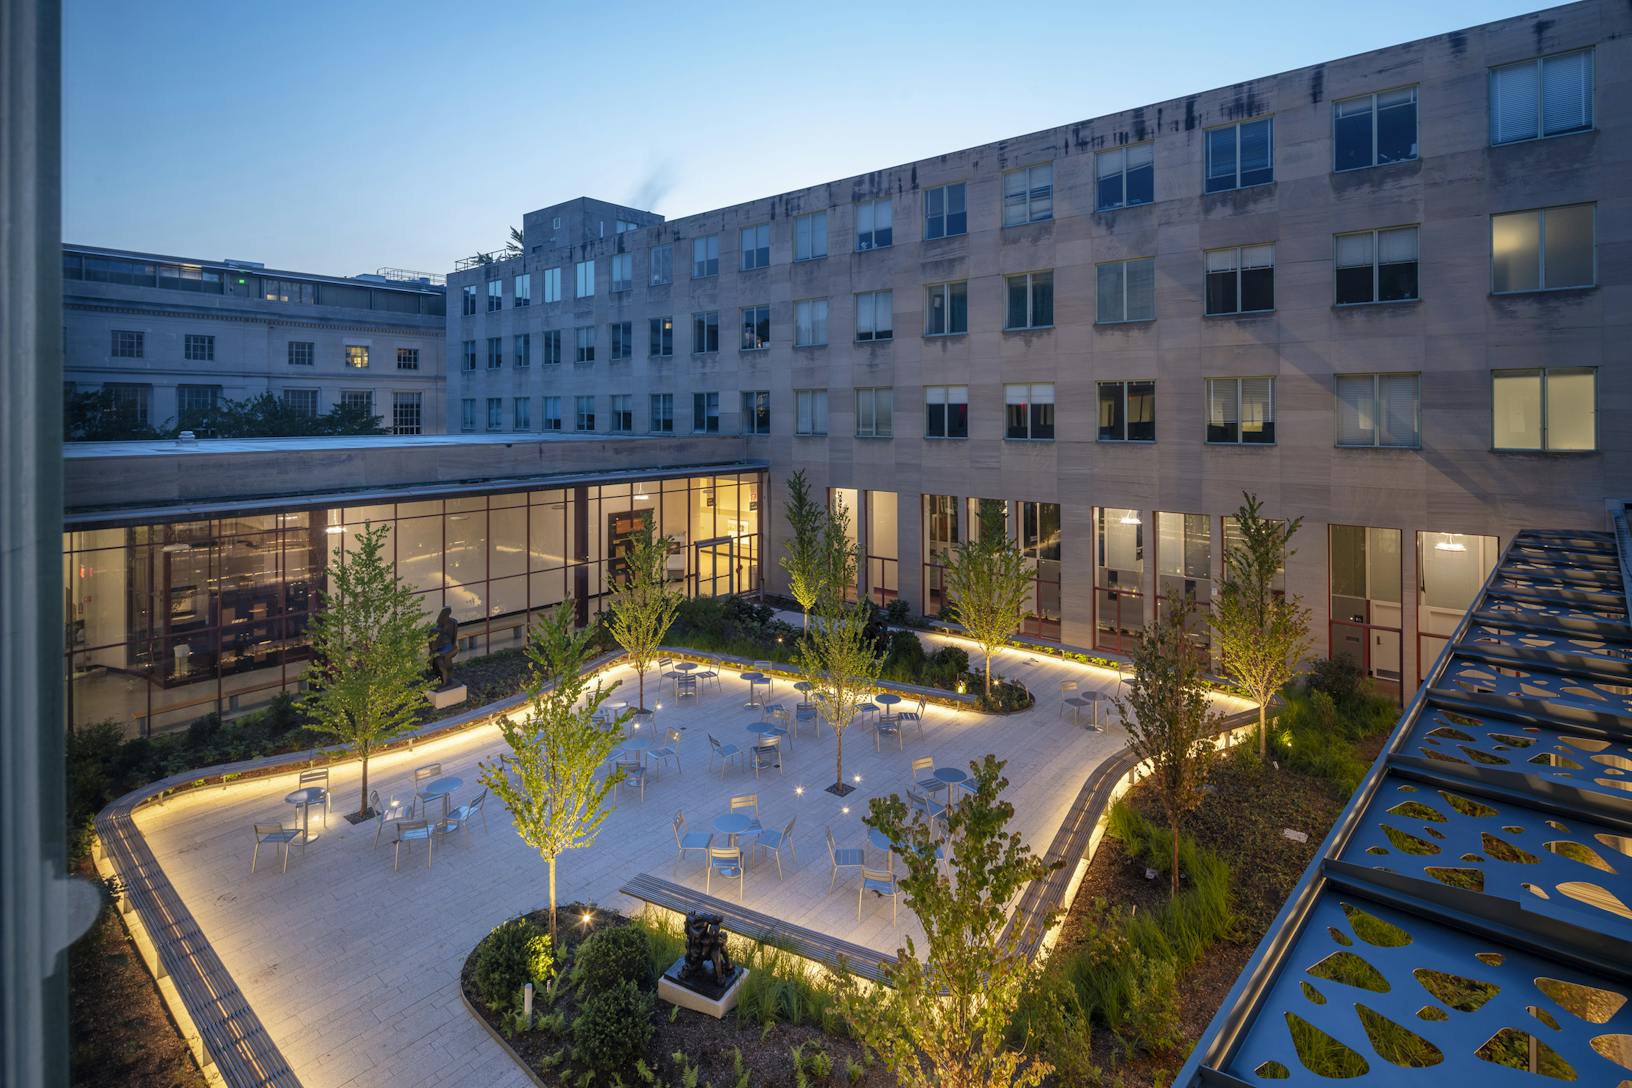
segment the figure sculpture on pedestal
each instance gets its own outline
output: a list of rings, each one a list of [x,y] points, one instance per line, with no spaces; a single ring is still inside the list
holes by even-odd
[[[724,920],[721,915],[695,911],[687,914],[684,926],[685,942],[685,954],[679,980],[699,990],[704,987],[723,988],[729,984],[736,971],[727,951],[725,934],[720,930]]]
[[[440,680],[440,687],[445,688],[452,686],[452,663],[458,652],[457,638],[458,626],[451,614],[451,608],[444,606],[434,623],[430,639],[430,665]]]

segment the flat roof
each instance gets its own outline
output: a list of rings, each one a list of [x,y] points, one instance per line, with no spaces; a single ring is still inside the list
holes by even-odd
[[[65,253],[186,266],[244,275],[265,276],[370,287],[426,294],[446,294],[445,285],[427,281],[388,278],[375,272],[348,276],[305,272],[267,267],[257,262],[228,259],[214,260],[79,244],[65,242],[62,246]]]
[[[555,432],[547,433],[504,433],[409,435],[378,435],[204,439],[186,441],[175,439],[64,443],[64,460],[200,455],[263,454],[395,448],[406,450],[489,446],[546,445],[603,442],[660,442],[690,435],[663,435]]]

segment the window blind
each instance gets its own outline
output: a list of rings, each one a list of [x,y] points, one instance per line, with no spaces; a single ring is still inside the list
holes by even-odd
[[[1592,127],[1593,53],[1588,50],[1544,60],[1541,66],[1542,135],[1552,135]]]
[[[1492,70],[1490,88],[1491,134],[1492,143],[1498,144],[1533,138],[1537,135],[1538,79],[1537,67],[1532,61]]]
[[[1419,377],[1413,374],[1386,374],[1378,376],[1378,412],[1380,419],[1379,445],[1401,447],[1416,446],[1418,439]]]

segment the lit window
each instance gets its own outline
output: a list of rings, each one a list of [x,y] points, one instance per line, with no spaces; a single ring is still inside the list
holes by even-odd
[[[362,369],[369,367],[369,349],[367,345],[357,345],[347,344],[345,348],[345,363],[348,368]]]
[[[1596,370],[1591,368],[1552,368],[1493,371],[1493,447],[1498,450],[1517,450],[1571,452],[1596,450]]]
[[[1102,442],[1152,442],[1156,440],[1155,421],[1155,382],[1148,380],[1098,382],[1099,413],[1098,424],[1098,440]]]
[[[674,353],[674,324],[672,316],[649,318],[649,356],[653,358],[671,357]]]
[[[1596,283],[1595,204],[1581,204],[1492,215],[1491,220],[1491,269],[1493,294],[1589,287]]]
[[[1208,414],[1205,441],[1218,444],[1273,444],[1275,440],[1274,423],[1274,379],[1270,377],[1206,379]]]

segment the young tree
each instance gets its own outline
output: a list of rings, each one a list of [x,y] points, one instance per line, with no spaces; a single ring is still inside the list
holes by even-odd
[[[1216,753],[1214,738],[1221,728],[1220,717],[1209,709],[1202,657],[1187,633],[1189,607],[1177,608],[1142,632],[1133,650],[1133,673],[1125,697],[1114,701],[1127,730],[1129,746],[1140,760],[1150,765],[1150,779],[1166,815],[1172,838],[1171,892],[1176,897],[1179,884],[1179,838],[1183,818],[1198,805]]]
[[[850,974],[841,975],[839,1006],[861,1042],[879,1056],[901,1085],[911,1088],[997,1088],[1037,1085],[1050,1070],[1049,1065],[1006,1046],[1006,1033],[1018,1001],[1035,968],[1017,942],[1023,933],[1006,931],[1006,906],[1026,883],[1043,877],[1054,867],[1033,856],[1018,834],[1006,830],[1014,808],[1000,796],[1009,783],[1001,774],[1004,763],[991,755],[971,765],[970,794],[948,810],[945,839],[922,813],[908,811],[898,794],[873,799],[864,822],[897,844],[898,880],[907,907],[921,920],[927,941],[926,958],[920,961],[912,938],[884,972],[888,985],[863,989]],[[943,874],[935,855],[938,848],[949,853],[951,875]]]
[[[944,553],[945,580],[951,615],[980,646],[984,654],[985,692],[991,694],[991,662],[993,654],[1007,642],[1024,619],[1026,602],[1033,587],[1033,575],[1023,555],[1009,540],[1001,506],[982,502],[980,513],[980,527],[977,539],[967,540],[949,553]]]
[[[592,846],[609,811],[606,798],[623,777],[622,770],[598,776],[607,759],[622,742],[622,726],[634,712],[627,708],[609,729],[603,729],[592,719],[618,685],[592,684],[584,668],[592,653],[592,631],[574,629],[574,606],[569,600],[546,614],[532,625],[526,652],[532,664],[525,714],[520,720],[501,718],[499,730],[510,752],[494,764],[483,764],[479,780],[503,803],[513,817],[520,837],[539,852],[549,869],[550,937],[556,945],[556,868],[559,857],[567,850]]]
[[[1259,755],[1267,755],[1267,704],[1294,675],[1299,662],[1310,650],[1309,614],[1296,597],[1275,591],[1274,580],[1293,553],[1289,543],[1301,524],[1301,518],[1285,521],[1263,517],[1257,497],[1243,492],[1244,502],[1235,516],[1240,536],[1225,547],[1223,584],[1211,622],[1223,671],[1243,696],[1257,704],[1259,719]]]
[[[350,745],[360,755],[362,771],[357,819],[368,817],[368,759],[373,748],[414,725],[425,698],[426,647],[430,630],[419,597],[398,576],[393,563],[383,553],[390,528],[382,524],[358,531],[352,546],[341,551],[329,565],[322,609],[314,611],[307,627],[314,659],[306,675],[310,690],[301,702],[311,728]]]
[[[627,538],[622,586],[612,604],[608,627],[614,639],[626,652],[637,673],[639,691],[638,704],[644,710],[644,675],[659,655],[662,642],[679,612],[683,597],[669,582],[666,565],[673,538],[658,535],[649,520]]]
[[[817,609],[817,621],[799,644],[799,664],[815,698],[816,711],[833,729],[836,742],[836,778],[829,791],[843,797],[854,788],[843,781],[843,734],[853,720],[860,705],[867,700],[877,683],[882,657],[869,631],[870,607],[865,601],[845,602],[836,593],[824,592]]]
[[[779,561],[789,580],[789,591],[802,608],[804,629],[808,630],[810,613],[820,594],[824,573],[823,531],[826,519],[825,511],[812,500],[806,475],[802,469],[794,472],[787,481],[789,496],[784,508],[790,534]]]

